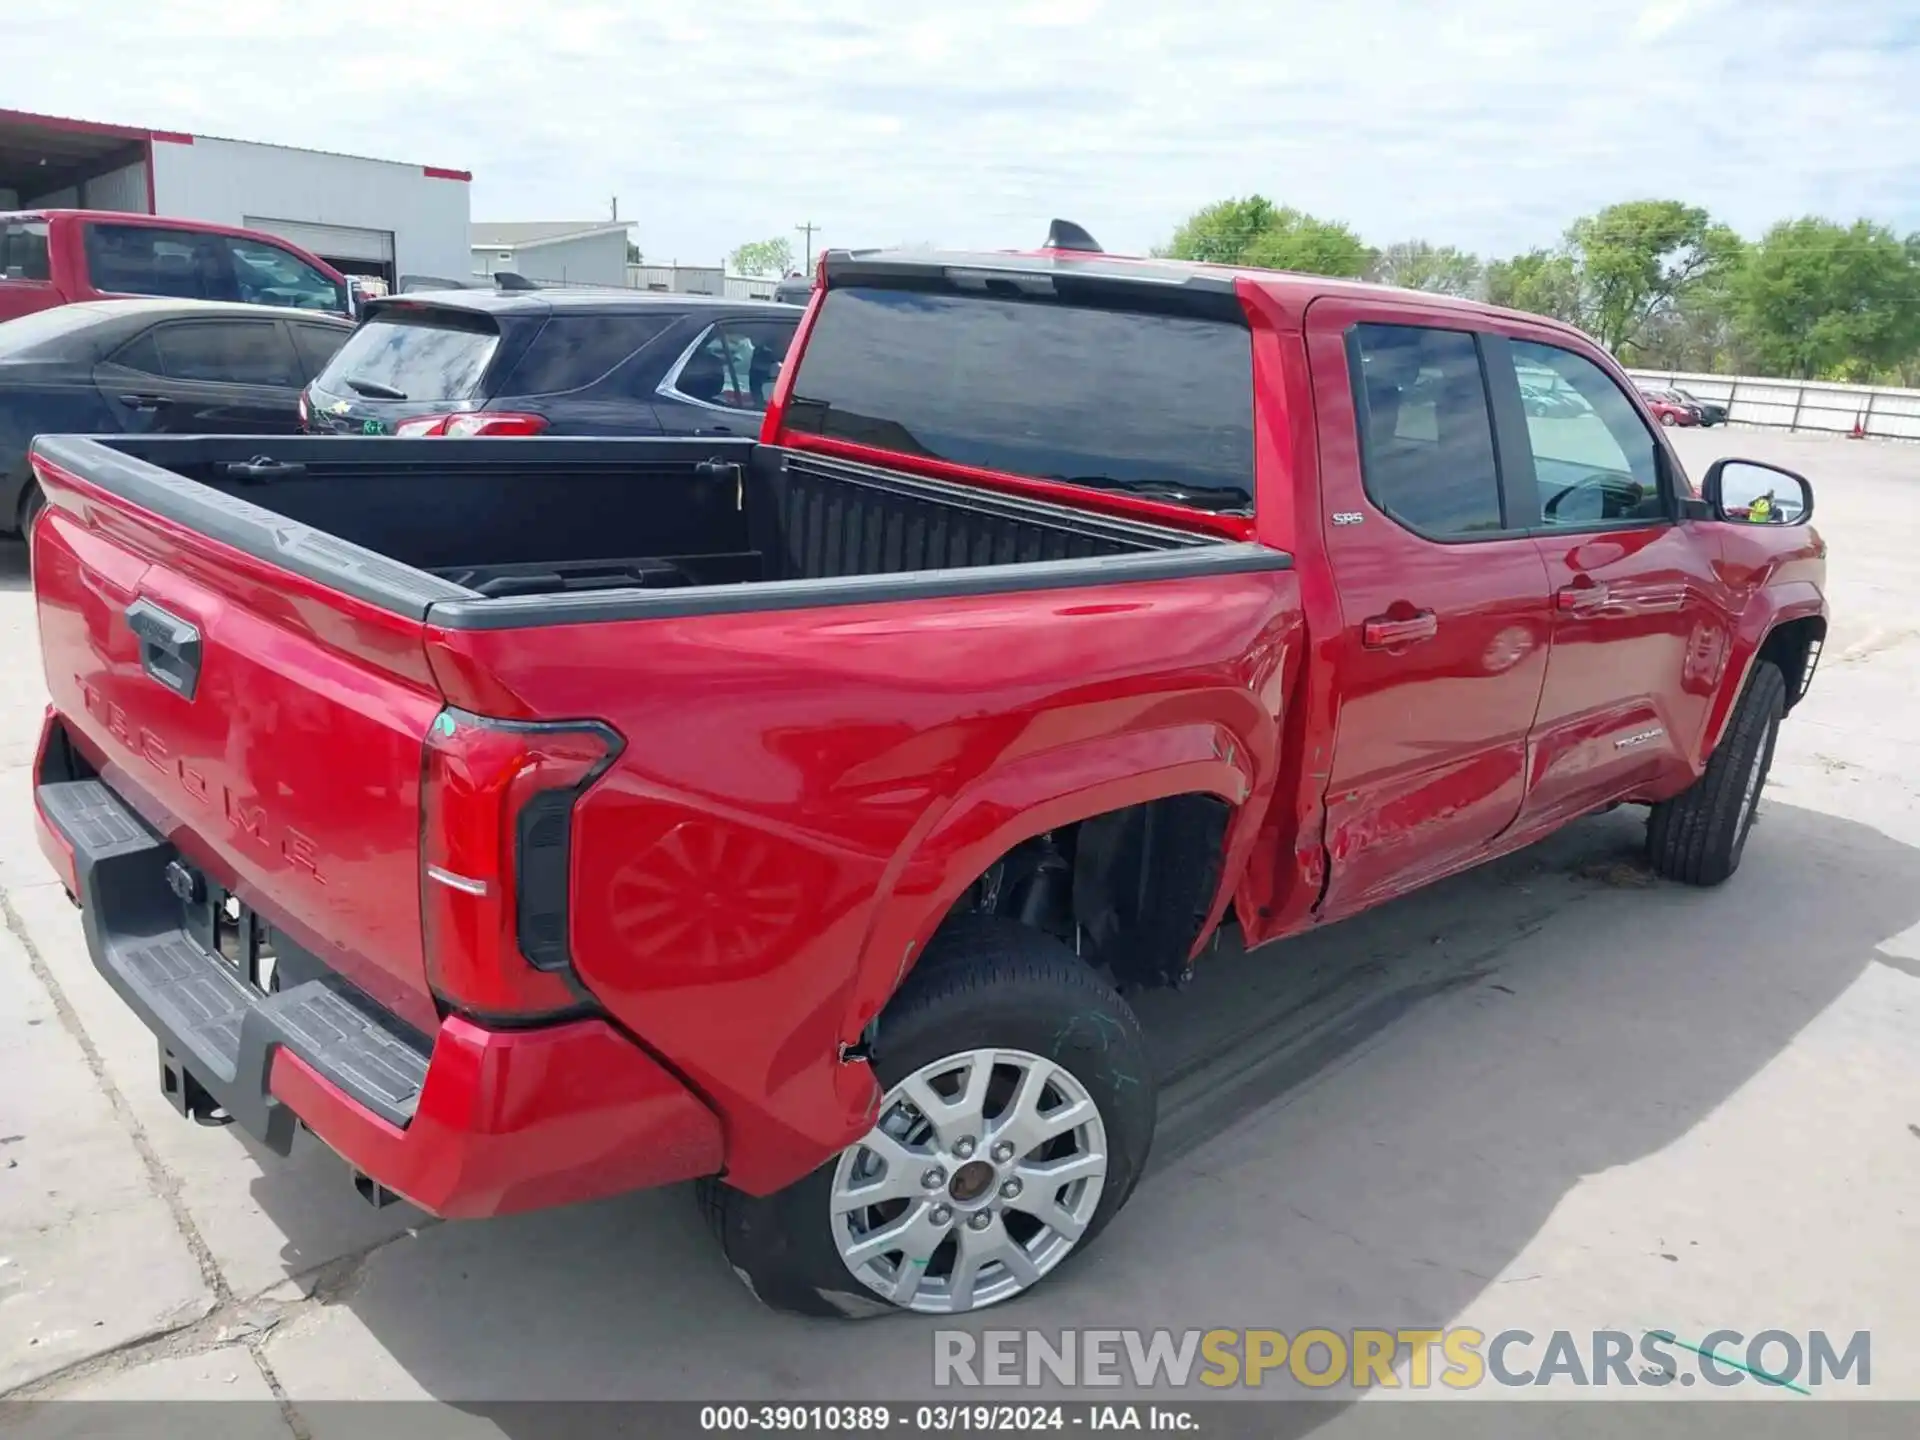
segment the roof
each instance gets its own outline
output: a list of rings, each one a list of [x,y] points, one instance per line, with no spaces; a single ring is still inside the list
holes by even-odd
[[[532,314],[559,310],[577,313],[609,313],[643,309],[702,310],[729,310],[743,315],[766,313],[788,316],[793,307],[769,301],[610,288],[510,290],[506,291],[475,287],[470,289],[410,292],[369,302],[385,310],[415,304],[496,314]]]
[[[1232,296],[1242,280],[1255,285],[1288,308],[1298,310],[1319,297],[1377,298],[1395,297],[1425,306],[1476,316],[1503,316],[1577,334],[1562,322],[1469,299],[1351,279],[1249,267],[1060,250],[984,252],[877,250],[828,251],[825,260],[829,281],[854,282],[864,272],[930,275],[954,271],[1056,277],[1147,285],[1202,296]]]
[[[234,315],[248,318],[295,317],[314,322],[352,328],[353,322],[335,313],[276,306],[167,297],[120,297],[81,301],[60,308],[117,316],[144,313],[157,316],[171,314],[201,318],[223,315]]]
[[[144,146],[157,142],[191,145],[198,139],[262,147],[376,164],[415,168],[432,178],[471,181],[470,171],[259,141],[103,123],[0,108],[0,168],[23,153],[37,169],[40,156],[48,157],[53,167],[108,157],[129,144]],[[131,158],[144,159],[143,149]]]
[[[610,232],[624,233],[629,229],[625,222],[571,221],[547,222],[475,223],[470,225],[470,246],[475,249],[498,248],[526,248]]]

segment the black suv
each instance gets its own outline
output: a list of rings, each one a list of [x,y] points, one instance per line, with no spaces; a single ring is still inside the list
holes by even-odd
[[[303,414],[306,428],[316,433],[417,436],[592,435],[754,435],[800,316],[789,305],[643,292],[529,290],[463,290],[395,296],[366,304],[360,325],[305,393]]]

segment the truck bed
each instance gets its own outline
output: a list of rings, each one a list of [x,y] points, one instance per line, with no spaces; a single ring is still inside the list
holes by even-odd
[[[426,442],[349,438],[112,437],[43,439],[40,460],[89,477],[144,509],[387,608],[457,626],[534,625],[572,619],[767,607],[919,594],[1145,578],[1177,555],[1211,569],[1253,549],[1214,537],[745,441],[516,439]]]

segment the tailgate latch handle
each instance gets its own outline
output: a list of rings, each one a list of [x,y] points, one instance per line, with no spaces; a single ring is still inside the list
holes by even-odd
[[[150,600],[141,597],[126,609],[125,616],[129,628],[139,641],[141,663],[145,673],[166,688],[188,700],[194,699],[200,670],[202,649],[200,632],[196,626],[175,616]]]

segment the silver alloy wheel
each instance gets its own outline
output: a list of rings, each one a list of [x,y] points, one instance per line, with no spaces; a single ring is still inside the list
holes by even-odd
[[[1096,1215],[1109,1166],[1104,1123],[1088,1091],[1071,1073],[1051,1060],[1020,1050],[982,1049],[951,1055],[922,1067],[886,1093],[874,1129],[842,1153],[833,1175],[830,1218],[837,1250],[856,1279],[894,1305],[924,1313],[958,1314],[1003,1301],[1037,1283],[1072,1251]]]

